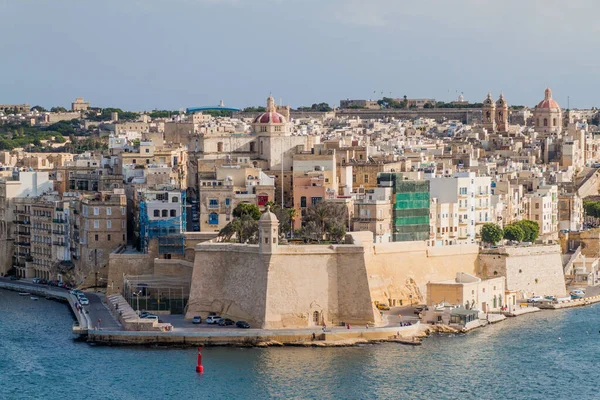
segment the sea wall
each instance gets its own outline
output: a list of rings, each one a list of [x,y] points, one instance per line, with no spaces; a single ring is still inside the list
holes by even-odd
[[[524,298],[530,297],[534,295],[552,295],[560,297],[566,296],[566,289],[562,265],[560,245],[539,245],[524,247],[502,247],[497,249],[481,250],[479,257],[479,268],[478,275],[483,278],[494,278],[500,276],[506,276],[506,290],[516,291]]]
[[[352,232],[350,236],[352,244],[336,245],[281,245],[276,247],[272,254],[261,254],[257,245],[206,243],[196,245],[196,256],[186,319],[198,315],[205,317],[212,312],[237,320],[246,320],[255,326],[271,329],[294,328],[346,323],[363,325],[367,323],[377,325],[381,323],[381,314],[375,307],[376,302],[397,305],[423,301],[426,285],[430,280],[451,279],[459,272],[474,274],[477,266],[477,246],[454,246],[431,248],[420,242],[394,243],[373,245],[371,232]]]

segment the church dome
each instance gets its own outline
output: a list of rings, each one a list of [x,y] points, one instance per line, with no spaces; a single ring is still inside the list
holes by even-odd
[[[560,109],[560,105],[554,100],[552,98],[552,92],[550,88],[545,89],[545,99],[543,100],[538,104],[536,108],[543,109]]]
[[[282,115],[276,112],[272,111],[273,112],[266,112],[258,116],[254,119],[254,123],[259,123],[266,124],[270,123],[279,124],[286,123],[285,117]]]
[[[255,124],[283,124],[287,122],[285,117],[281,114],[277,112],[277,110],[273,96],[268,96],[267,103],[266,112],[256,117],[253,122]]]

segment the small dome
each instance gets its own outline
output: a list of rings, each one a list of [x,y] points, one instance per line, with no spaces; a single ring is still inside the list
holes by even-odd
[[[264,222],[279,223],[278,219],[275,214],[270,211],[270,206],[267,206],[266,210],[265,211],[262,215],[259,220],[259,222]]]
[[[279,124],[285,123],[286,121],[284,116],[276,112],[266,112],[254,118],[254,123],[259,123],[266,124],[270,123]]]

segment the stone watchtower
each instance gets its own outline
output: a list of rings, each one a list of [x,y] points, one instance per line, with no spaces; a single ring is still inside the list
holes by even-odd
[[[496,109],[495,104],[492,98],[491,93],[488,93],[487,98],[484,100],[482,109],[483,111],[483,127],[489,132],[487,133],[492,133],[496,132]]]
[[[278,246],[278,220],[275,214],[270,211],[270,206],[267,206],[266,210],[258,221],[259,231],[259,253],[264,254],[272,254],[277,252]]]
[[[497,128],[499,132],[508,132],[508,106],[503,94],[501,93],[499,98],[496,102],[496,120]]]

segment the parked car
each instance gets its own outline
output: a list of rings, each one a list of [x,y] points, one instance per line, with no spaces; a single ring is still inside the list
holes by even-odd
[[[218,324],[220,322],[221,318],[222,317],[216,316],[209,316],[208,318],[207,316],[206,323],[209,324]]]
[[[53,286],[58,286],[58,283],[60,283],[56,280],[50,280],[48,283],[48,285]]]
[[[220,326],[225,326],[234,325],[235,323],[236,322],[232,320],[227,318],[223,318],[225,319],[221,319],[218,324]]]
[[[43,284],[47,285],[48,283],[49,282],[45,279],[41,279],[39,283],[42,284]]]
[[[199,316],[194,316],[192,319],[192,323],[195,324],[201,324],[202,322],[202,318]]]
[[[15,275],[11,275],[9,279],[12,280],[17,280],[21,279],[19,277]]]
[[[237,321],[236,323],[236,327],[244,329],[246,329],[250,328],[250,326],[247,322],[243,321]]]
[[[150,319],[155,320],[159,322],[160,322],[159,317],[156,315],[152,314],[148,314],[143,317],[140,318],[145,319]]]
[[[67,285],[66,284],[66,283],[62,281],[61,281],[57,283],[57,286],[61,288],[62,288]]]
[[[78,296],[79,293],[83,294],[83,292],[77,289],[72,289],[70,292],[71,295]]]
[[[539,302],[545,299],[541,296],[533,296],[526,301],[529,303],[534,303]]]
[[[383,303],[379,303],[378,305],[377,303],[377,309],[382,310],[390,310],[390,308],[387,304]]]
[[[571,299],[580,299],[584,297],[585,297],[585,291],[581,289],[575,289],[570,292]]]
[[[142,311],[144,312],[140,312],[139,315],[140,318],[144,318],[149,315],[155,315],[151,313],[146,311]]]
[[[86,297],[82,297],[78,299],[80,300],[79,301],[81,305],[89,305],[89,301]]]
[[[40,279],[38,278],[33,278],[32,281],[32,283],[38,284],[40,283]]]

